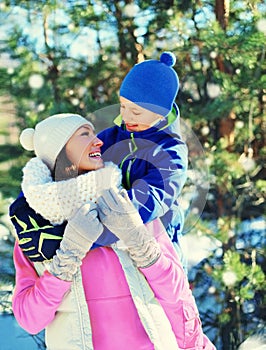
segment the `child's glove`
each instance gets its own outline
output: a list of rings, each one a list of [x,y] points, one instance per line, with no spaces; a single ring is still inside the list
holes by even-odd
[[[76,272],[81,264],[82,260],[90,249],[92,245],[103,232],[103,226],[97,217],[96,205],[87,203],[83,205],[69,221],[66,227],[63,238],[61,242],[60,247],[57,251],[49,267],[49,272],[61,279],[71,281]]]
[[[120,239],[127,245],[129,254],[132,259],[135,263],[137,267],[148,267],[157,261],[161,253],[160,247],[156,240],[148,231],[144,225],[138,212],[130,200],[125,190],[121,190],[120,193],[112,189],[103,192],[103,195],[98,200],[99,216],[102,223]]]

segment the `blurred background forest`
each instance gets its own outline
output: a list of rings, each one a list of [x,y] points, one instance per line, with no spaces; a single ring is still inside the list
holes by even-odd
[[[175,68],[180,78],[180,90],[176,101],[180,109],[184,133],[188,143],[190,165],[189,178],[180,201],[188,213],[184,235],[189,237],[189,279],[198,304],[205,332],[216,345],[218,350],[251,349],[262,349],[265,338],[265,230],[265,197],[266,191],[265,168],[265,112],[266,90],[265,66],[266,4],[259,0],[202,0],[130,1],[49,0],[34,1],[0,0],[0,235],[0,315],[11,314],[10,300],[14,283],[12,252],[14,238],[8,218],[8,206],[19,193],[23,167],[32,154],[22,150],[18,143],[18,134],[24,127],[31,127],[47,116],[59,112],[75,112],[92,119],[98,131],[111,125],[117,110],[119,86],[127,71],[136,63],[146,59],[159,59],[161,51],[172,51],[177,57]],[[38,349],[44,348],[41,338],[35,338]]]

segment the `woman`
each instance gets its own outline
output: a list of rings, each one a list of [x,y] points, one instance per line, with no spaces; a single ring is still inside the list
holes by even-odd
[[[16,271],[16,285],[13,298],[13,311],[20,325],[30,333],[37,333],[46,327],[46,345],[49,350],[68,349],[127,350],[216,349],[202,332],[196,305],[180,262],[169,238],[159,220],[143,225],[139,215],[124,191],[119,190],[119,173],[115,167],[104,167],[100,150],[103,142],[95,136],[92,124],[80,116],[73,114],[61,114],[52,116],[37,124],[35,129],[24,131],[21,136],[21,143],[28,149],[33,149],[39,160],[46,164],[53,173],[55,179],[65,180],[64,169],[73,176],[69,183],[69,193],[64,193],[64,181],[52,182],[49,190],[51,199],[47,207],[51,209],[49,220],[58,220],[57,216],[67,218],[64,235],[56,254],[49,262],[31,262],[16,243],[14,250],[14,259]],[[91,249],[92,245],[104,232],[104,225],[118,237],[119,241],[110,246]],[[110,189],[102,188],[96,180],[104,168],[117,180],[114,187]],[[61,213],[57,212],[59,202],[61,206]],[[90,198],[87,194],[90,186]],[[54,207],[56,212],[53,218]]]

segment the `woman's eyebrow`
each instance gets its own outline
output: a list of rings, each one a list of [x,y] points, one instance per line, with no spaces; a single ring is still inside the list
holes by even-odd
[[[82,126],[82,129],[86,129],[87,130],[92,131],[92,128],[89,126],[86,125]]]

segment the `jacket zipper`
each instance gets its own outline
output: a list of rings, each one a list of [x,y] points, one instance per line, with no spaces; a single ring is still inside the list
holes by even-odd
[[[125,156],[120,165],[120,169],[122,169],[124,163],[129,157],[133,155],[133,154],[137,149],[136,142],[135,144],[134,137],[134,133],[130,133],[130,139],[131,139],[128,144],[129,146],[129,151],[130,153]],[[129,189],[131,185],[130,182],[130,173],[132,165],[136,158],[136,156],[134,156],[134,158],[130,160],[128,166],[126,170],[126,184]],[[132,145],[134,146],[132,150]]]

